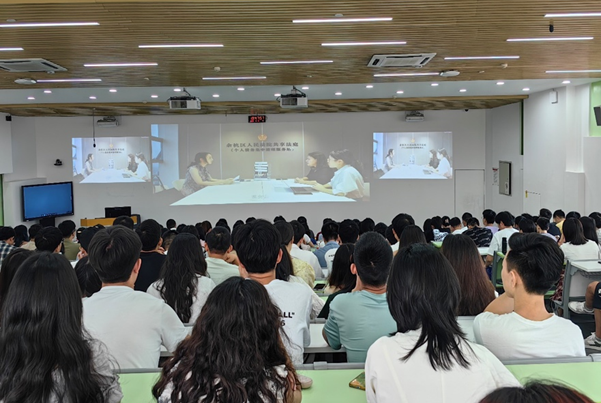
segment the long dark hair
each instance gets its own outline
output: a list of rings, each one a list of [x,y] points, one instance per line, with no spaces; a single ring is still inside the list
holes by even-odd
[[[421,333],[415,345],[401,360],[407,360],[425,343],[430,363],[434,370],[450,370],[456,363],[467,369],[471,365],[460,347],[462,343],[469,347],[465,341],[465,336],[457,322],[455,313],[460,301],[460,286],[456,274],[447,259],[434,248],[428,245],[414,244],[399,250],[395,258],[389,276],[387,290],[387,300],[391,314],[397,324],[397,331],[401,333],[421,329]]]
[[[354,157],[351,151],[347,149],[339,150],[330,152],[330,156],[336,160],[340,160],[339,159],[344,161],[345,165],[350,165],[354,167],[362,175],[363,168],[362,164]]]
[[[459,281],[461,293],[461,298],[457,310],[457,316],[474,316],[482,313],[487,306],[495,299],[494,288],[487,276],[484,264],[477,247],[473,240],[468,236],[463,234],[459,234],[445,237],[442,246],[441,252],[447,258],[454,270]]]
[[[423,230],[426,240],[427,243],[434,241],[434,234],[432,226],[432,219],[429,218],[424,221],[423,228]]]
[[[169,249],[169,252],[161,270],[160,278],[161,282],[158,288],[160,295],[167,304],[172,307],[182,322],[186,323],[190,322],[192,314],[191,308],[197,291],[198,283],[197,275],[206,276],[207,265],[202,252],[199,240],[196,236],[190,233],[183,233],[177,235],[173,240]]]
[[[332,270],[328,279],[328,284],[332,287],[339,289],[355,288],[356,283],[356,275],[353,274],[350,269],[352,256],[354,252],[354,244],[347,243],[339,246],[339,247],[336,251],[332,265]]]
[[[206,163],[207,159],[207,156],[211,154],[210,152],[199,152],[195,155],[194,160],[194,161],[188,165],[188,168],[199,165],[201,161],[201,159],[205,161]]]
[[[279,221],[274,224],[281,236],[281,241],[280,248],[282,252],[282,257],[280,261],[276,266],[276,279],[284,281],[289,281],[289,277],[294,273],[293,268],[293,261],[287,249],[288,244],[293,240],[294,232],[291,224],[285,221]]]
[[[579,219],[582,225],[583,229],[583,233],[585,237],[589,240],[593,241],[599,245],[599,241],[598,236],[596,231],[596,227],[594,219],[584,216]]]
[[[448,154],[448,153],[445,148],[442,148],[438,150],[438,154],[439,153],[450,162],[450,158]]]
[[[429,165],[436,169],[438,167],[439,163],[439,161],[437,155],[437,150],[433,149],[431,149],[430,152],[432,155],[431,159],[430,160]]]
[[[394,149],[390,148],[388,151],[387,155],[385,156],[387,157],[391,155],[393,152],[394,154]]]
[[[14,226],[15,236],[15,241],[14,246],[19,247],[23,245],[24,243],[29,241],[28,231],[26,226],[24,225],[19,225],[15,227]]]
[[[144,154],[142,153],[138,153],[134,156],[138,158],[147,165],[148,165],[147,161]]]
[[[581,223],[578,219],[573,218],[569,218],[564,221],[562,228],[563,235],[566,243],[568,242],[574,245],[582,245],[587,244],[588,240],[585,236],[583,231],[583,227]]]
[[[85,162],[88,162],[91,158],[92,156],[93,158],[93,154],[91,153],[89,153],[87,157]]]
[[[82,301],[76,276],[69,262],[63,255],[41,252],[29,257],[21,266],[15,276],[4,304],[0,329],[0,398],[4,402],[48,402],[53,395],[57,401],[80,402],[105,402],[102,390],[111,382],[95,371],[90,343],[85,339],[82,326]]]
[[[325,155],[319,152],[311,152],[307,154],[316,160],[316,164],[315,168],[316,170],[329,169],[329,167],[327,163],[327,159]]]
[[[414,225],[409,225],[404,229],[400,235],[399,240],[399,249],[409,245],[416,243],[426,244],[426,238],[424,232],[418,226]]]
[[[3,259],[0,271],[0,312],[8,293],[9,287],[12,282],[17,270],[25,260],[34,254],[34,251],[18,248],[14,249]]]
[[[181,342],[171,359],[164,364],[161,377],[153,389],[153,395],[158,398],[164,391],[170,382],[174,386],[170,397],[172,402],[267,402],[274,403],[283,396],[288,402],[293,392],[288,380],[277,373],[275,367],[283,365],[294,380],[296,375],[288,357],[281,337],[282,323],[279,310],[272,302],[264,286],[252,280],[233,277],[218,285],[209,296],[194,327],[190,337]]]
[[[499,403],[514,402],[545,403],[551,402],[558,403],[593,403],[593,400],[578,391],[563,385],[557,384],[553,384],[538,380],[534,380],[528,382],[524,387],[504,387],[495,390],[482,399],[479,403]]]

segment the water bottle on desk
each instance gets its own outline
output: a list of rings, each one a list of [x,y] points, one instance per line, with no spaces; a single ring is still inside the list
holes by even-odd
[[[505,256],[507,252],[507,238],[502,238],[502,252]]]

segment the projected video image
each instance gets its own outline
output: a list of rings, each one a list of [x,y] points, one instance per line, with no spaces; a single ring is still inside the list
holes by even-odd
[[[364,175],[363,164],[358,161],[359,151],[370,157],[359,145],[347,144],[345,149],[326,136],[305,131],[303,124],[288,123],[282,124],[275,123],[267,125],[229,124],[177,125],[151,125],[151,164],[154,193],[176,192],[181,196],[172,206],[227,204],[326,202],[347,202],[366,201],[369,197],[369,186]]]
[[[373,177],[381,179],[452,179],[453,173],[452,132],[404,132],[400,133],[373,133]]]
[[[72,138],[72,153],[74,182],[84,184],[97,183],[141,183],[150,182],[152,178],[148,158],[150,154],[150,137],[127,137],[111,138],[95,138],[95,148],[93,138]]]

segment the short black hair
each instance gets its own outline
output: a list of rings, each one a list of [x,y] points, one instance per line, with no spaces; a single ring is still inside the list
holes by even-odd
[[[367,232],[373,231],[375,227],[375,223],[373,219],[369,218],[365,218],[360,224],[360,235]]]
[[[281,240],[281,235],[274,225],[265,220],[259,219],[239,227],[235,239],[235,248],[241,263],[245,268],[248,273],[267,273],[275,269],[280,250]],[[297,222],[298,225],[303,226]]]
[[[462,224],[461,220],[457,217],[452,217],[449,222],[451,227],[457,227],[461,225]]]
[[[209,249],[212,253],[223,254],[227,252],[231,245],[231,236],[230,232],[227,228],[219,226],[215,226],[207,235],[206,233],[205,241]]]
[[[113,222],[113,226],[118,225],[120,225],[133,230],[134,228],[134,222],[132,218],[128,216],[118,216]]]
[[[581,214],[579,212],[575,211],[571,211],[566,215],[566,219],[571,218],[579,219],[581,218]]]
[[[71,220],[66,220],[60,223],[59,222],[58,228],[64,238],[71,237],[69,236],[73,235],[76,229],[76,224]]]
[[[100,229],[96,227],[90,227],[85,229],[84,229],[78,238],[80,246],[83,250],[87,252],[90,244],[95,234],[100,231]]]
[[[118,283],[127,281],[130,277],[133,269],[140,257],[140,253],[142,249],[142,243],[139,236],[132,230],[121,226],[114,226],[101,230],[93,237],[88,249],[90,264],[94,267],[103,283]]]
[[[274,223],[275,228],[279,231],[281,238],[282,245],[287,245],[293,240],[294,236],[294,232],[293,228],[291,224],[285,221],[278,221]]]
[[[102,287],[102,282],[96,271],[89,262],[89,258],[86,256],[79,260],[74,268],[82,295],[82,297],[89,297],[100,290]]]
[[[169,230],[169,229],[163,232],[161,237],[163,240],[162,247],[166,250],[168,250],[170,246],[174,239],[178,234],[176,230]]]
[[[30,239],[30,240],[34,240],[37,235],[42,228],[43,230],[43,227],[39,224],[32,224],[28,231]]]
[[[522,217],[522,219],[519,224],[519,228],[522,233],[537,233],[536,226],[532,220],[524,217]]]
[[[566,216],[563,210],[560,209],[553,212],[553,218],[557,217],[560,218],[566,218]]]
[[[321,232],[323,236],[323,238],[325,242],[332,241],[336,241],[338,237],[339,233],[339,225],[336,223],[331,221],[322,225]]]
[[[159,243],[161,237],[162,229],[159,223],[152,219],[145,220],[137,227],[135,232],[137,233],[141,241],[143,251],[151,251],[155,249]]]
[[[466,222],[466,224],[468,220],[474,216],[470,213],[468,212],[464,212],[466,213],[463,213],[462,218],[461,216],[462,221]]]
[[[593,403],[593,401],[585,395],[574,389],[560,384],[554,384],[539,380],[532,380],[522,387],[504,387],[494,390],[482,399],[479,403],[495,403],[518,402],[538,403],[559,402],[582,403]]]
[[[279,215],[275,217],[273,221],[275,223],[279,221],[286,221],[284,217],[280,215]]]
[[[547,231],[548,230],[550,226],[550,222],[549,218],[543,217],[539,217],[537,220],[536,224],[541,228],[541,230]]]
[[[511,227],[513,226],[515,222],[514,218],[510,212],[506,211],[502,211],[496,215],[495,222],[498,224],[502,223],[507,227]]]
[[[543,217],[548,219],[550,220],[553,216],[552,212],[549,209],[545,208],[541,208],[539,211],[539,217]]]
[[[256,220],[256,218],[251,216],[252,217],[248,217],[245,222],[246,223],[248,224],[249,223],[255,220]]]
[[[478,219],[474,217],[472,217],[467,221],[467,225],[470,226],[474,226],[478,227],[480,224]]]
[[[38,234],[35,239],[35,243],[37,251],[41,252],[45,251],[49,252],[53,252],[62,244],[63,238],[61,231],[55,227],[44,227]]]
[[[375,232],[367,232],[361,236],[355,245],[355,249],[353,255],[353,262],[356,266],[357,270],[357,274],[364,284],[374,286],[380,286],[386,283],[393,257],[393,252],[385,238]]]
[[[195,225],[186,225],[178,232],[181,233],[189,233],[193,235],[198,239],[200,240],[200,235]]]
[[[485,219],[487,223],[491,224],[495,222],[496,215],[495,211],[494,211],[490,209],[485,209],[482,214],[483,218]]]
[[[374,228],[374,231],[380,234],[385,237],[386,237],[386,231],[388,227],[385,223],[381,222],[380,222],[376,224]]]
[[[410,215],[405,213],[401,213],[394,217],[391,224],[397,238],[401,238],[400,237],[405,227],[409,225],[415,225],[414,218]]]
[[[176,221],[173,219],[168,219],[166,222],[166,228],[169,230],[176,227]]]
[[[359,226],[354,220],[348,219],[344,219],[339,225],[338,232],[341,243],[356,243],[359,236],[360,231]]]
[[[398,241],[394,235],[392,228],[392,225],[391,225],[386,228],[386,230],[385,237],[391,245],[394,245],[399,242]]]
[[[294,235],[293,240],[294,244],[298,244],[304,237],[305,233],[305,229],[303,225],[298,221],[294,220],[289,223],[293,226],[292,227],[294,232]]]
[[[597,228],[601,228],[601,216],[599,213],[595,212],[592,213],[588,216],[593,219],[595,223],[595,227]]]
[[[525,290],[530,294],[544,295],[558,280],[563,269],[564,259],[564,254],[555,241],[544,235],[529,233],[531,234],[515,234],[508,239],[510,250],[506,256],[507,267],[509,271],[516,270],[523,282]]]
[[[5,241],[15,237],[16,235],[15,230],[11,227],[7,226],[3,226],[1,227],[0,228],[0,241]]]

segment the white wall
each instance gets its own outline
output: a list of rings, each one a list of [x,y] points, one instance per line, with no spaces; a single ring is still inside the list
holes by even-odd
[[[12,142],[12,128],[11,122],[7,122],[5,118],[8,115],[0,114],[0,174],[4,174],[13,172]]]
[[[323,217],[338,219],[350,217],[362,218],[370,216],[375,220],[389,223],[393,216],[400,212],[410,212],[420,224],[427,217],[437,214],[452,214],[454,210],[454,181],[413,180],[409,181],[372,181],[372,200],[368,203],[346,203],[271,205],[232,205],[184,207],[169,207],[152,194],[151,184],[134,187],[124,184],[85,186],[75,186],[75,220],[104,216],[104,206],[129,205],[144,218],[152,217],[162,222],[169,218],[190,223],[208,219],[213,222],[220,217],[225,217],[233,223],[237,219],[244,219],[249,216],[271,218],[280,214],[289,219],[305,214],[313,228],[319,228]],[[323,125],[329,135],[339,136],[344,147],[344,136],[367,137],[368,148],[373,132],[431,131],[453,131],[454,169],[485,169],[485,110],[472,110],[467,113],[463,111],[426,111],[426,121],[419,123],[406,123],[401,112],[318,114],[286,114],[269,116],[269,122],[299,122]],[[13,130],[13,156],[16,162],[14,175],[6,175],[5,182],[40,177],[52,182],[72,180],[72,169],[68,163],[59,168],[53,166],[55,159],[60,158],[65,162],[71,160],[71,137],[92,137],[91,117],[75,118],[15,118]],[[145,116],[123,117],[118,128],[96,128],[96,137],[149,136],[151,124],[197,124],[244,123],[248,117],[239,115],[225,116]],[[7,210],[5,219],[8,224],[19,224],[21,217]]]

